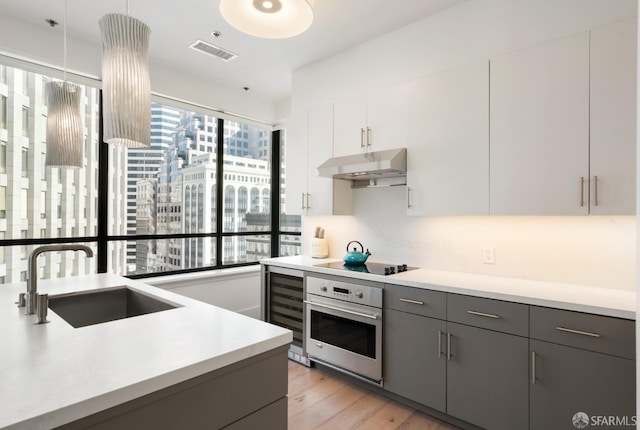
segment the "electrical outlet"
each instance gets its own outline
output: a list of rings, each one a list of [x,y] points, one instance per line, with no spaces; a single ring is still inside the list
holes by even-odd
[[[483,250],[483,263],[486,264],[495,264],[495,249],[492,247],[485,247]]]

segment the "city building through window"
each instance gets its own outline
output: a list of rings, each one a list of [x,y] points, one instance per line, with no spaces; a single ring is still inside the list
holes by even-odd
[[[79,169],[45,167],[47,98],[42,95],[48,76],[28,71],[27,62],[24,69],[0,65],[0,171],[0,277],[5,283],[21,282],[27,269],[27,256],[36,247],[44,243],[66,243],[71,239],[94,248],[96,258],[87,258],[81,253],[49,253],[38,260],[39,272],[43,278],[80,275],[102,271],[137,277],[257,263],[262,258],[300,253],[300,216],[284,214],[284,130],[274,133],[269,126],[218,118],[215,112],[200,108],[186,109],[189,105],[158,98],[151,106],[151,147],[131,149],[109,145],[106,151],[100,151],[100,83],[84,78],[82,109],[85,118],[84,165]],[[280,213],[272,217],[272,198],[279,198]],[[274,160],[273,145],[278,145],[279,158]],[[273,169],[280,174],[274,185]],[[12,122],[7,121],[7,112],[12,112]]]

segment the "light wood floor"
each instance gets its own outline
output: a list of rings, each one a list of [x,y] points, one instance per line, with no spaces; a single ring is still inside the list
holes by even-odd
[[[316,429],[339,430],[353,429],[390,430],[394,429],[411,430],[457,430],[457,428],[413,409],[388,399],[333,375],[321,369],[309,368],[290,360],[288,371],[289,382],[288,393],[288,430],[305,430]]]

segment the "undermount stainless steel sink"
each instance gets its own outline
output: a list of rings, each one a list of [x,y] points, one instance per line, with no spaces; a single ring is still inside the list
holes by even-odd
[[[108,322],[177,308],[179,305],[172,304],[151,296],[138,292],[123,286],[99,290],[80,292],[49,297],[49,308],[75,328]]]

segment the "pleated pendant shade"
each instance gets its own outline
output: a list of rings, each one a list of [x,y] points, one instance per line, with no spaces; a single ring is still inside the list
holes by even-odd
[[[119,14],[107,14],[99,22],[102,44],[103,121],[104,142],[132,147],[150,147],[151,106],[149,68],[148,63],[148,51],[150,28],[142,22],[127,15]]]
[[[80,104],[82,96],[82,87],[65,81],[48,81],[46,87],[48,106],[46,137],[47,147],[45,165],[55,167],[83,167],[83,131],[82,118],[80,112]]]

